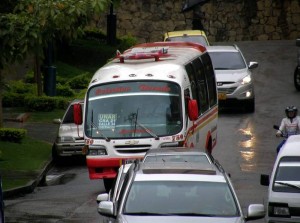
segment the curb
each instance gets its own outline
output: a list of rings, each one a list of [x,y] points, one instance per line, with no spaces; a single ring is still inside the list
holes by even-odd
[[[35,180],[30,181],[27,185],[3,191],[3,198],[6,199],[10,198],[17,197],[24,194],[32,193],[37,186],[45,180],[45,176],[48,171],[52,168],[53,164],[52,159],[53,158],[49,159],[45,166]]]

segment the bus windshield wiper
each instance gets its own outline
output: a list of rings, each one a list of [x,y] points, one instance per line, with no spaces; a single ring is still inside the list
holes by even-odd
[[[286,186],[300,190],[300,187],[296,185],[284,182],[279,181],[275,181],[276,184],[285,185]]]
[[[92,131],[90,132],[93,132],[93,127],[96,128],[97,132],[98,133],[99,133],[101,137],[106,138],[104,139],[108,142],[111,140],[109,138],[104,135],[98,127],[99,126],[96,126],[93,122],[93,111],[92,109],[91,116],[91,129]]]
[[[137,111],[133,116],[134,118],[135,128],[134,132],[136,132],[136,125],[140,126],[142,128],[149,134],[153,137],[156,139],[154,140],[158,140],[159,138],[155,133],[142,124],[137,121],[138,119],[138,112],[139,108],[138,107]]]
[[[136,124],[142,128],[149,134],[153,137],[154,137],[156,141],[157,139],[158,141],[159,137],[149,129],[142,124],[140,123],[136,120]]]

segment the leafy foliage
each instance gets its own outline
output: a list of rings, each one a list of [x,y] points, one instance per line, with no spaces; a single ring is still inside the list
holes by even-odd
[[[55,98],[50,97],[46,96],[41,96],[43,97],[25,97],[24,102],[27,110],[30,111],[52,111],[54,110],[56,106],[56,102]]]
[[[70,97],[74,97],[75,95],[74,89],[73,91],[70,87],[71,86],[65,85],[57,84],[56,89],[56,94],[57,96]]]
[[[0,141],[7,141],[11,142],[20,143],[25,136],[26,136],[27,132],[27,130],[25,129],[6,128],[5,128],[0,128]]]

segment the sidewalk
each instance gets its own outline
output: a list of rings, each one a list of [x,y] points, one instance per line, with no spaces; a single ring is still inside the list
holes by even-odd
[[[27,118],[28,118],[30,114],[24,113],[20,114],[13,111],[13,110],[9,109],[9,112],[3,112],[3,126],[10,128],[22,128],[27,130],[27,135],[32,138],[52,144],[55,139],[58,127],[56,124],[48,123],[31,123],[27,122]],[[12,177],[21,177],[25,174],[32,176],[32,180],[27,184],[23,186],[8,190],[3,191],[3,195],[4,199],[12,197],[20,196],[20,195],[33,192],[37,185],[39,185],[44,179],[46,174],[52,166],[52,158],[50,157],[41,171],[28,173],[29,172],[25,173],[21,171],[18,171],[13,174],[10,172],[2,171],[2,174],[13,175]]]

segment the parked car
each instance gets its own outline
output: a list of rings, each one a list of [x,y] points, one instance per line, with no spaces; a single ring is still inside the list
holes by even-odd
[[[202,151],[193,148],[177,147],[166,147],[168,148],[163,148],[151,149],[147,151],[144,157],[143,162],[189,162],[208,163],[212,163],[213,161],[212,162],[213,157]]]
[[[62,119],[54,119],[53,122],[59,125],[57,136],[53,144],[52,149],[52,157],[54,161],[59,161],[62,157],[78,155],[82,155],[82,149],[84,145],[83,130],[83,125],[77,125],[74,123],[73,108],[74,104],[79,103],[83,105],[84,104],[83,100],[79,99],[74,99],[69,105]]]
[[[248,215],[244,216],[231,182],[229,178],[223,169],[208,163],[180,162],[170,162],[166,163],[158,162],[152,163],[148,162],[144,163],[133,163],[126,174],[123,185],[120,190],[119,198],[116,202],[110,201],[103,201],[99,203],[98,211],[104,218],[109,218],[115,222],[124,222],[128,223],[133,222],[175,222],[191,222],[210,222],[237,223],[262,218],[265,214],[263,204],[253,204],[248,207]]]
[[[300,135],[294,135],[289,137],[281,149],[277,156],[272,172],[271,177],[268,175],[261,175],[261,184],[268,187],[267,212],[266,220],[270,223],[273,222],[300,222],[300,154]]]
[[[207,47],[208,52],[211,58],[213,66],[215,71],[217,84],[219,104],[221,105],[241,105],[249,112],[255,112],[255,98],[254,85],[252,71],[254,68],[258,67],[258,63],[252,61],[247,64],[246,60],[237,45],[229,45],[227,46],[211,46]]]
[[[205,46],[209,46],[210,45],[206,35],[204,31],[202,30],[184,30],[180,31],[176,31],[166,32],[163,39],[165,41],[178,41],[183,42],[181,41],[188,42],[195,42]]]
[[[2,178],[0,174],[0,223],[4,223],[5,222],[4,213],[4,206],[3,195],[2,182]]]

